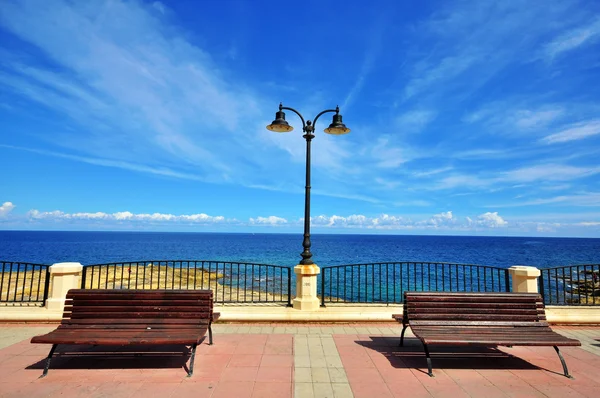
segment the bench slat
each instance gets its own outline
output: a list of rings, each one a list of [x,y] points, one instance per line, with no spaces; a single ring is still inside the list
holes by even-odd
[[[415,321],[409,320],[409,326],[433,326],[437,325],[450,326],[497,326],[514,326],[533,327],[531,328],[540,327],[546,327],[548,326],[547,322],[542,322],[532,321],[528,322],[492,321],[478,321],[460,320],[462,321],[445,320],[441,321],[437,320],[417,320]]]
[[[521,303],[515,302],[465,302],[456,302],[422,301],[417,302],[411,302],[408,304],[410,308],[429,308],[433,309],[438,308],[445,308],[449,306],[457,308],[492,308],[496,309],[511,308],[519,309],[532,308],[531,302],[529,301]],[[537,301],[535,308],[544,308],[543,303]]]
[[[409,319],[417,321],[420,320],[438,320],[442,322],[448,320],[454,320],[483,321],[481,322],[490,321],[492,322],[497,321],[502,321],[509,322],[513,321],[522,322],[537,322],[538,320],[537,314],[531,315],[500,314],[471,314],[451,313],[437,314],[409,313]]]
[[[454,307],[446,308],[429,308],[425,311],[421,308],[414,308],[409,305],[408,310],[409,315],[418,315],[423,313],[432,314],[452,314],[456,313],[463,314],[490,314],[490,308],[452,308]],[[510,308],[495,308],[493,313],[503,315],[531,315],[536,316],[542,312],[535,308],[524,308],[520,309]]]
[[[485,303],[535,303],[536,301],[535,297],[486,297],[458,296],[454,297],[438,296],[429,297],[420,295],[421,296],[409,296],[412,302],[426,302],[428,303],[435,302],[478,303],[482,304]]]
[[[211,317],[211,313],[173,312],[160,312],[156,311],[152,312],[136,312],[132,311],[130,312],[106,312],[102,313],[88,312],[77,312],[70,315],[69,319],[87,319],[91,318],[100,319],[115,319],[135,317],[142,319],[152,318],[155,319],[159,317],[162,319],[177,318],[200,319],[206,319]]]
[[[169,299],[155,298],[157,299],[135,299],[135,304],[138,306],[152,306],[156,305],[165,306],[171,305],[178,306],[195,306],[199,303],[208,303],[210,298],[203,298],[198,300],[184,299],[179,299],[175,298]],[[77,306],[92,307],[117,306],[126,305],[132,305],[132,300],[114,299],[106,299],[102,300],[92,299],[83,299],[77,298]],[[69,303],[68,299],[65,303]]]

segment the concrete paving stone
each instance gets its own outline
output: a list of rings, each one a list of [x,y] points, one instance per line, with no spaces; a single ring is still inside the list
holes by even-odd
[[[354,398],[350,385],[347,383],[338,383],[334,382],[331,384],[334,395],[334,398]]]
[[[313,367],[322,368],[326,368],[327,364],[326,359],[324,355],[314,355],[316,356],[311,355],[310,358],[310,366]]]
[[[328,369],[324,367],[311,367],[311,376],[313,383],[330,383],[331,381]]]
[[[326,345],[323,347],[323,351],[324,355],[329,356],[331,356],[338,355],[338,351],[336,346],[334,345]]]
[[[333,389],[331,383],[313,383],[313,388],[314,398],[330,398],[334,397],[333,393]]]
[[[296,367],[294,370],[294,382],[299,383],[312,383],[312,373],[311,368],[305,367],[307,368],[301,367]]]
[[[336,355],[326,355],[325,357],[325,361],[328,368],[343,368],[343,365],[340,356],[336,352]]]
[[[311,361],[309,356],[299,355],[295,355],[294,358],[294,366],[297,368],[310,368],[311,366]]]
[[[328,368],[329,376],[332,383],[348,383],[348,378],[347,378],[345,370],[342,368]]]
[[[294,398],[313,398],[315,397],[313,387],[313,383],[296,382],[295,384],[294,382]]]

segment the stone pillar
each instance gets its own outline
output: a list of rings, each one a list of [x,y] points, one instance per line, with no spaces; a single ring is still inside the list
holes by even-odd
[[[541,274],[540,270],[538,268],[529,266],[513,266],[509,268],[509,272],[512,278],[512,291],[518,293],[538,293],[538,279]]]
[[[45,305],[48,310],[62,312],[64,309],[65,301],[68,290],[73,289],[79,289],[81,286],[81,280],[83,267],[80,263],[74,262],[65,262],[63,263],[55,263],[49,268],[50,276],[50,280],[48,298]]]
[[[320,304],[319,299],[317,296],[317,276],[320,272],[320,268],[315,264],[310,265],[298,265],[293,268],[296,275],[296,296],[293,301],[293,308],[295,309],[309,311],[318,310]]]

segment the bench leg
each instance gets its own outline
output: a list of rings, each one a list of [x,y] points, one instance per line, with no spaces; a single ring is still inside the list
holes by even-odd
[[[432,364],[431,360],[430,355],[427,344],[424,344],[423,342],[424,349],[426,356],[427,363],[428,369],[428,374],[430,377],[434,377],[432,370]]]
[[[403,346],[403,343],[405,331],[407,329],[408,325],[404,325],[402,330],[401,335],[399,346]]]
[[[564,374],[567,378],[574,378],[569,374],[568,369],[566,363],[557,346],[553,346],[560,359],[563,368]]]
[[[209,338],[209,345],[213,345],[213,341],[212,328],[210,324],[209,324],[208,328]]]
[[[195,355],[197,344],[193,344],[192,349],[190,360],[190,363],[187,377],[191,377],[193,374],[193,369],[194,365]]]
[[[52,356],[54,352],[58,345],[59,344],[53,344],[53,345],[46,360],[46,363],[44,368],[43,373],[40,377],[41,378],[45,377],[47,375],[49,368]]]

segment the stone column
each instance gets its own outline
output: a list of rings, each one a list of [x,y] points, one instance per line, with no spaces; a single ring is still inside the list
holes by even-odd
[[[296,275],[296,296],[293,301],[293,309],[311,311],[318,310],[320,304],[319,299],[317,296],[317,276],[320,272],[320,268],[315,264],[310,265],[298,265],[293,268]]]
[[[512,278],[512,291],[518,293],[538,293],[538,279],[541,274],[541,272],[538,268],[529,266],[513,266],[509,268],[509,272]]]
[[[55,263],[49,268],[50,276],[50,280],[48,298],[45,305],[48,310],[62,312],[64,309],[66,295],[69,289],[79,289],[81,286],[81,280],[83,267],[80,263],[74,262],[66,262],[62,263]]]

